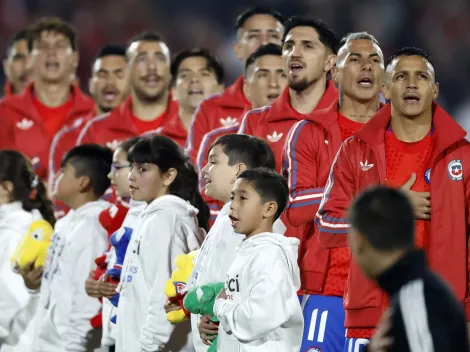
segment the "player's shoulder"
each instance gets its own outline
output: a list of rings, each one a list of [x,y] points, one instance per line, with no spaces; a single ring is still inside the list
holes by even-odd
[[[263,118],[268,115],[271,109],[271,107],[270,105],[266,105],[266,106],[259,108],[248,110],[245,114],[245,118],[248,119],[258,119]]]
[[[201,101],[198,108],[201,109],[220,107],[222,106],[223,94],[225,93],[216,93],[211,95],[210,95]]]

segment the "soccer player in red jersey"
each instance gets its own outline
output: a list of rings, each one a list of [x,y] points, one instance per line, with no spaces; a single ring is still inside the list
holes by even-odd
[[[382,52],[376,39],[366,32],[350,34],[343,39],[338,50],[336,66],[332,70],[332,77],[340,92],[340,96],[329,108],[310,115],[306,115],[306,119],[296,123],[289,133],[284,149],[283,164],[283,172],[289,182],[290,198],[286,213],[289,224],[295,226],[306,224],[301,247],[302,256],[300,262],[303,295],[304,335],[301,351],[305,351],[311,348],[317,348],[323,351],[342,351],[345,339],[343,297],[345,285],[349,269],[350,255],[348,248],[339,248],[327,249],[321,246],[315,233],[314,221],[323,193],[323,188],[327,181],[329,170],[334,158],[342,143],[358,130],[376,113],[380,106],[379,97],[384,75],[384,61]]]
[[[29,54],[27,36],[27,30],[20,30],[14,34],[8,41],[6,45],[6,56],[3,62],[3,68],[7,81],[5,85],[4,94],[5,96],[17,94],[23,90],[26,85],[30,75]]]
[[[347,209],[354,196],[361,190],[371,185],[384,184],[400,188],[406,193],[414,207],[416,222],[416,244],[425,250],[430,266],[450,284],[456,296],[464,305],[469,319],[470,311],[468,292],[468,243],[470,186],[464,176],[470,173],[470,144],[465,138],[466,132],[433,100],[437,98],[439,90],[432,61],[423,50],[415,48],[403,48],[391,57],[386,66],[383,95],[392,102],[386,105],[351,138],[343,143],[334,161],[317,216],[318,232],[321,245],[327,248],[343,248],[347,246],[346,236],[349,226],[346,216]],[[345,289],[344,304],[346,312],[345,325],[347,329],[345,351],[363,351],[388,303],[386,295],[364,276],[356,263],[352,260]]]
[[[101,115],[91,119],[82,130],[77,140],[77,144],[92,143],[105,145],[114,150],[121,141],[147,133],[158,133],[158,129],[168,123],[177,110],[177,104],[170,95],[170,51],[161,35],[151,32],[143,32],[134,36],[128,43],[126,53],[128,63],[130,90],[130,97],[118,107],[108,114]]]
[[[236,81],[221,94],[210,97],[202,102],[197,109],[190,127],[188,139],[185,148],[186,153],[195,164],[201,142],[205,134],[217,128],[239,125],[244,113],[247,109],[251,108],[251,104],[245,95],[244,90],[244,77],[240,76]],[[264,7],[255,7],[246,10],[238,16],[236,21],[237,41],[234,47],[235,53],[237,57],[244,65],[248,57],[259,47],[269,43],[280,44],[284,29],[282,16],[276,11],[270,8]]]
[[[93,100],[82,92],[79,87],[71,83],[71,78],[74,74],[78,65],[77,34],[71,26],[58,18],[45,17],[40,19],[28,29],[28,47],[30,51],[31,65],[33,73],[32,80],[20,94],[7,97],[0,102],[0,113],[2,124],[0,131],[0,149],[16,149],[28,156],[32,161],[36,173],[42,178],[46,178],[48,170],[49,149],[54,135],[65,125],[72,125],[80,121],[95,108]],[[68,150],[62,150],[63,154]]]
[[[252,135],[267,140],[275,154],[277,171],[281,172],[282,149],[286,138],[289,131],[296,122],[305,119],[305,115],[311,113],[316,109],[328,108],[339,95],[332,81],[327,80],[327,74],[335,64],[337,49],[339,42],[334,32],[322,22],[316,19],[309,19],[301,17],[293,17],[285,23],[285,34],[283,40],[284,71],[287,75],[288,85],[277,99],[269,106],[247,112],[239,129],[239,133]]]
[[[52,190],[56,175],[59,172],[61,161],[65,151],[72,149],[75,145],[81,130],[90,119],[96,116],[109,112],[123,102],[129,94],[125,52],[124,46],[110,44],[103,47],[97,54],[93,62],[92,69],[92,73],[89,83],[89,90],[96,104],[95,109],[82,119],[76,121],[72,124],[68,124],[62,127],[55,135],[52,141],[49,153],[49,166],[48,189]]]
[[[187,132],[195,110],[202,100],[212,95],[223,91],[224,69],[218,58],[211,53],[206,49],[191,49],[182,51],[175,56],[171,65],[171,73],[173,81],[174,97],[177,102],[179,107],[178,111],[169,123],[162,127],[160,134],[172,139],[184,148],[187,137]]]

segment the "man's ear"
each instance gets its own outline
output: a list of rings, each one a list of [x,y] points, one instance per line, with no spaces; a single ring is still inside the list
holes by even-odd
[[[263,218],[266,218],[273,217],[276,213],[278,209],[278,204],[274,201],[268,201],[263,204]]]
[[[237,166],[237,172],[236,176],[238,177],[240,175],[245,171],[248,169],[246,165],[247,164],[241,163],[240,162]]]
[[[382,84],[381,88],[381,92],[384,97],[386,100],[390,100],[390,92],[386,84],[384,84],[386,83]]]
[[[337,66],[335,65],[331,70],[331,75],[332,79],[336,86],[338,86],[338,82],[339,70]]]
[[[438,98],[440,90],[440,87],[438,82],[435,82],[433,88],[433,100],[436,100]]]
[[[324,72],[328,72],[332,70],[332,68],[336,65],[336,61],[337,57],[335,54],[329,54],[326,59],[325,61]]]
[[[243,92],[245,95],[247,99],[247,100],[251,102],[251,94],[250,85],[246,76],[243,82]]]

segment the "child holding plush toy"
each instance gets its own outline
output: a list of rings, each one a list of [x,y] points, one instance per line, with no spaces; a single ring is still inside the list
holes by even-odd
[[[197,257],[194,269],[189,282],[190,287],[225,281],[226,275],[235,258],[237,245],[243,240],[244,236],[234,232],[229,218],[231,190],[237,178],[243,171],[258,167],[265,167],[275,170],[274,153],[265,141],[249,135],[230,134],[218,138],[209,148],[208,162],[202,170],[205,180],[205,192],[208,196],[225,203],[203,244],[200,253]],[[210,343],[215,339],[219,327],[211,323],[209,314],[193,314],[191,318],[194,346],[197,352],[206,352]],[[275,231],[283,234],[286,227],[280,221],[276,223]]]
[[[30,161],[21,153],[11,150],[2,150],[0,154],[0,241],[0,280],[6,284],[1,286],[2,294],[0,298],[0,348],[2,352],[12,351],[25,352],[32,351],[32,341],[34,337],[33,324],[28,324],[27,330],[12,331],[12,327],[18,326],[14,320],[18,318],[17,312],[21,311],[31,318],[34,314],[34,306],[29,305],[30,301],[30,296],[20,275],[16,274],[12,269],[10,258],[14,253],[22,238],[27,233],[30,226],[35,220],[44,219],[53,226],[55,222],[52,202],[48,199],[45,186],[36,176]],[[34,261],[25,265],[34,269]],[[36,270],[40,276],[42,268],[38,267]],[[25,325],[27,321],[18,324]]]
[[[286,181],[276,172],[263,168],[244,171],[238,178],[233,188],[229,215],[235,232],[246,236],[237,249],[237,255],[226,276],[225,287],[217,296],[213,309],[215,316],[220,320],[218,344],[218,351],[229,352],[243,352],[248,351],[265,352],[299,352],[303,329],[303,320],[301,308],[298,301],[297,292],[300,286],[300,275],[297,261],[299,240],[273,233],[273,223],[281,215],[288,201],[288,187]]]
[[[128,179],[130,164],[127,160],[128,152],[140,139],[140,137],[135,137],[121,143],[116,149],[113,154],[113,161],[108,177],[114,192],[117,198],[117,203],[102,212],[99,217],[99,221],[102,227],[107,231],[109,240],[108,250],[94,261],[97,265],[95,269],[91,271],[89,277],[85,283],[85,288],[89,296],[99,298],[102,303],[102,310],[97,316],[92,319],[92,324],[95,328],[102,327],[102,334],[101,345],[110,347],[115,345],[115,324],[111,323],[111,319],[116,313],[116,307],[108,300],[117,295],[115,291],[119,282],[119,275],[117,278],[117,282],[108,276],[103,276],[108,269],[112,269],[116,262],[116,255],[115,250],[111,243],[111,236],[117,231],[123,227],[132,229],[136,223],[140,214],[145,206],[145,203],[133,201],[130,197]],[[118,264],[122,265],[122,261]]]
[[[116,339],[116,351],[134,352],[155,351],[165,348],[170,351],[193,351],[192,342],[189,335],[189,324],[172,325],[167,321],[164,306],[166,299],[164,292],[165,283],[175,268],[175,259],[177,255],[190,252],[199,248],[206,234],[199,226],[207,229],[209,210],[198,191],[198,175],[176,143],[162,135],[149,138],[143,138],[130,150],[128,159],[131,164],[129,179],[130,192],[133,200],[148,203],[136,226],[126,255],[119,287],[120,295],[117,316]]]
[[[98,300],[87,295],[83,284],[94,264],[94,259],[107,248],[107,234],[98,221],[99,214],[111,204],[100,199],[110,184],[107,177],[112,161],[112,150],[98,145],[82,145],[69,150],[62,160],[61,169],[56,182],[54,192],[57,198],[72,209],[56,223],[53,238],[47,254],[43,275],[40,281],[30,277],[31,272],[25,271],[21,272],[26,285],[31,291],[39,293],[39,303],[36,321],[38,329],[34,345],[34,351],[62,352],[67,351],[84,351],[99,347],[98,332],[93,330],[90,319],[98,313],[101,306]]]

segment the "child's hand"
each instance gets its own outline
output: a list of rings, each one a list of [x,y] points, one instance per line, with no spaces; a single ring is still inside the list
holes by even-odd
[[[203,315],[205,316],[201,316],[200,321],[198,325],[199,333],[200,331],[200,336],[204,344],[208,345],[210,346],[212,342],[210,341],[214,340],[218,332],[218,326],[211,322],[210,320],[211,316],[209,315]]]
[[[18,271],[23,278],[26,287],[31,290],[37,290],[40,288],[43,271],[43,267],[41,266],[38,267],[34,269],[34,262],[31,262],[26,265],[24,269],[18,268]]]
[[[101,297],[98,290],[98,280],[93,279],[95,272],[93,269],[91,272],[90,270],[89,276],[85,283],[85,289],[88,296],[97,298]]]
[[[102,275],[98,281],[97,286],[98,293],[100,298],[101,297],[111,298],[117,293],[116,289],[118,285],[113,283],[107,282],[108,275],[106,273]]]
[[[164,307],[166,313],[168,313],[172,311],[177,311],[181,309],[182,308],[179,304],[172,302],[168,300],[165,304]]]
[[[225,289],[222,289],[217,296],[216,299],[227,299],[227,295],[226,294]]]

